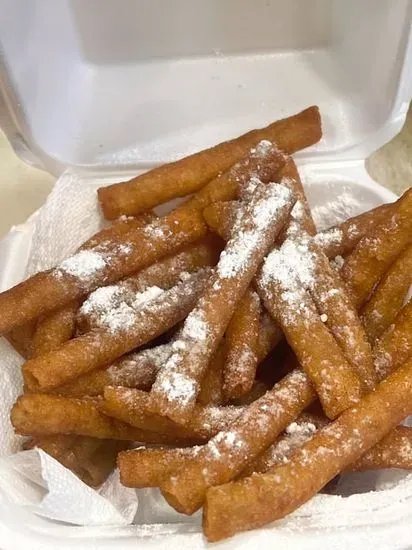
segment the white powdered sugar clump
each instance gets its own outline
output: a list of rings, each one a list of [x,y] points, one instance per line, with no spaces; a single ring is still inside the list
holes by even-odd
[[[151,286],[142,292],[134,293],[131,300],[127,299],[130,295],[128,292],[126,296],[119,294],[116,297],[120,297],[120,302],[113,301],[113,297],[116,296],[116,292],[113,288],[108,292],[97,292],[97,296],[91,296],[81,309],[82,314],[93,315],[93,320],[96,326],[109,329],[112,333],[120,330],[129,328],[134,322],[136,312],[144,305],[153,300],[162,294],[164,290],[156,286]],[[103,300],[106,296],[107,300],[105,304]],[[122,289],[120,288],[120,294]]]
[[[265,287],[274,282],[280,286],[283,291],[294,291],[297,287],[311,288],[315,282],[314,271],[314,255],[309,249],[308,244],[308,240],[304,239],[297,241],[287,239],[280,249],[272,251],[266,258],[262,271],[262,282]]]
[[[184,327],[182,331],[182,338],[187,339],[199,341],[205,341],[207,337],[208,331],[208,326],[206,321],[205,321],[203,312],[196,309],[188,315],[184,324]],[[178,344],[180,340],[177,340],[174,347]]]
[[[271,193],[269,197],[263,199],[257,200],[250,210],[250,218],[253,228],[249,229],[244,229],[244,216],[241,216],[233,228],[233,236],[227,244],[226,248],[221,254],[217,267],[217,273],[222,278],[231,278],[235,277],[245,269],[249,262],[252,255],[255,251],[273,219],[275,219],[280,209],[284,207],[291,198],[291,191],[285,186],[278,184],[274,184],[270,186]],[[265,187],[268,189],[270,184]]]
[[[105,287],[101,287],[92,292],[88,298],[82,305],[79,311],[80,315],[90,315],[106,310],[110,310],[129,294],[129,292],[124,286],[118,285],[110,285]]]
[[[135,309],[157,297],[164,292],[164,289],[154,285],[149,287],[145,290],[136,294],[132,304],[132,307]]]
[[[100,252],[92,250],[82,250],[62,262],[57,268],[57,272],[68,274],[80,279],[86,279],[91,277],[106,267],[106,261],[103,254]]]
[[[318,429],[312,422],[294,422],[286,428],[284,437],[277,443],[272,446],[268,451],[265,461],[268,468],[276,465],[280,463],[287,463],[293,452],[311,439]]]
[[[344,235],[342,230],[338,228],[333,228],[322,233],[318,233],[317,235],[313,237],[315,243],[324,248],[335,245],[341,245]]]
[[[312,215],[319,232],[330,227],[333,225],[339,224],[348,219],[359,214],[364,211],[364,205],[348,191],[344,191],[335,199],[325,204],[313,207],[312,210]]]
[[[183,405],[190,402],[196,394],[197,386],[196,382],[183,374],[176,372],[172,372],[168,374],[168,376],[163,378],[161,382],[161,388],[169,400],[176,401]]]

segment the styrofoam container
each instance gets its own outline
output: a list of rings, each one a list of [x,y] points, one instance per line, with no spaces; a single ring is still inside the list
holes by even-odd
[[[156,165],[177,158],[291,114],[315,103],[321,108],[324,136],[320,144],[297,154],[312,205],[326,204],[345,189],[360,199],[364,210],[394,198],[393,194],[371,180],[364,169],[364,158],[394,136],[403,125],[412,90],[411,1],[405,0],[83,0],[0,0],[1,83],[0,122],[15,150],[25,160],[58,175],[68,168],[82,176],[85,186],[90,179],[122,180]],[[339,523],[340,506],[335,497],[312,517],[308,511],[297,516],[296,524],[282,523],[220,543],[217,548],[273,547],[277,543],[283,548],[357,547],[370,548],[407,548],[411,538],[403,524],[412,518],[388,498],[384,505],[375,504],[377,522],[371,527],[358,494],[345,499],[345,511],[353,504],[357,516],[352,529]],[[197,525],[177,523],[154,526],[131,526],[120,529],[79,527],[56,524],[2,499],[0,494],[0,546],[8,550],[18,548],[157,548],[179,547],[192,550],[206,546]],[[0,288],[5,289],[24,277],[34,219],[15,229],[0,242]],[[330,505],[337,512],[334,523],[326,512]]]

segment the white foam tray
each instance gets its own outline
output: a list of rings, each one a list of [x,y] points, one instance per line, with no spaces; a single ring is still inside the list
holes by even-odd
[[[0,0],[0,36],[2,69],[0,75],[0,123],[19,156],[58,175],[67,168],[83,175],[85,182],[92,177],[125,179],[158,163],[174,159],[298,111],[314,103],[320,106],[325,136],[318,145],[297,155],[305,177],[310,202],[316,205],[327,203],[345,188],[356,196],[365,210],[395,197],[370,179],[364,168],[364,158],[395,135],[404,122],[412,88],[411,53],[411,1],[403,0],[161,0]],[[0,494],[0,546],[6,550],[60,548],[64,549],[167,548],[171,546],[191,550],[207,546],[196,527],[178,524],[158,526],[153,537],[153,528],[95,529],[55,524],[3,500]],[[357,528],[325,527],[331,519],[321,516],[297,524],[297,528],[269,528],[242,535],[215,545],[217,549],[261,547],[301,548],[361,547],[366,549],[407,548],[410,539],[402,525],[411,519],[394,503],[376,513],[381,522],[368,529],[367,511],[356,510]],[[4,289],[18,282],[24,275],[31,242],[33,218],[0,241],[0,289]]]

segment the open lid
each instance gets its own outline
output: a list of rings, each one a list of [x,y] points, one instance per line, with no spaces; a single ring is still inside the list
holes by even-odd
[[[0,0],[0,25],[2,73],[0,83],[3,101],[0,111],[2,125],[17,152],[25,159],[56,173],[69,166],[108,172],[145,168],[154,163],[172,160],[296,112],[312,104],[320,105],[325,137],[314,149],[300,153],[301,159],[322,162],[339,159],[362,159],[396,134],[403,123],[411,93],[411,2],[407,0],[177,0],[169,1],[101,0]]]

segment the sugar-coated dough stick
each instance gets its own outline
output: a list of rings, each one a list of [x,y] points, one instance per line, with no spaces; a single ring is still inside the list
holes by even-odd
[[[381,280],[374,290],[372,296],[362,309],[361,313],[364,326],[369,338],[372,343],[382,335],[385,330],[391,325],[402,306],[412,281],[412,245],[409,245],[396,260]]]
[[[201,450],[202,446],[180,448],[157,448],[153,449],[141,448],[119,453],[118,462],[122,484],[129,487],[139,488],[148,487],[158,487],[162,482],[180,469],[184,468],[188,462],[195,458]],[[287,427],[288,433],[281,437],[246,468],[241,475],[244,477],[255,471],[265,471],[275,463],[280,463],[305,441],[314,434],[317,428],[327,424],[327,420],[304,413],[296,421]]]
[[[81,249],[91,249],[100,244],[115,237],[118,237],[126,234],[133,230],[142,228],[146,225],[151,223],[156,220],[157,216],[152,212],[146,212],[136,216],[123,216],[113,221],[111,225],[102,229],[94,235],[89,238],[81,247]]]
[[[0,294],[0,335],[41,315],[62,307],[73,300],[82,297],[104,284],[115,282],[155,262],[161,257],[176,251],[184,245],[194,242],[205,235],[207,227],[200,213],[179,211],[169,215],[166,219],[158,220],[142,228],[130,231],[125,235],[116,237],[89,250],[82,250],[64,261],[54,269],[39,273],[9,290]]]
[[[156,297],[136,307],[122,308],[113,311],[106,319],[106,326],[69,341],[59,348],[45,355],[26,361],[23,367],[23,373],[27,386],[32,390],[43,390],[57,387],[86,373],[109,364],[123,355],[161,335],[182,320],[194,306],[199,296],[203,290],[210,275],[210,270],[206,268],[189,277],[171,289],[162,292]]]
[[[189,422],[184,426],[178,425],[166,418],[154,415],[150,411],[148,393],[137,390],[120,387],[106,387],[104,393],[104,399],[99,405],[101,411],[106,415],[111,416],[138,428],[142,428],[150,431],[173,434],[177,438],[191,438],[198,441],[206,441],[223,429],[227,429],[245,409],[245,407],[226,406],[222,407],[210,405],[204,406],[196,404]]]
[[[321,248],[312,241],[308,244],[313,264],[314,277],[309,282],[309,291],[315,303],[322,320],[330,330],[341,349],[346,359],[360,379],[363,387],[366,391],[373,389],[378,381],[373,363],[372,352],[367,335],[356,310],[352,303],[345,286],[338,273],[331,265]]]
[[[37,323],[33,335],[31,350],[31,354],[33,357],[41,355],[57,348],[72,337],[75,331],[76,313],[80,305],[79,301],[75,300],[62,308],[40,318]],[[151,222],[157,217],[151,213],[145,213],[137,217],[125,217],[115,221],[112,225],[99,231],[88,240],[80,247],[79,251],[85,250],[89,250],[113,238],[125,235],[131,230],[138,229]]]
[[[99,288],[90,294],[81,307],[77,316],[77,328],[83,333],[101,327],[101,321],[115,308],[124,303],[127,307],[136,300],[136,293],[141,293],[151,287],[158,287],[162,289],[170,288],[178,283],[186,276],[202,267],[215,265],[219,257],[221,247],[218,239],[208,236],[197,243],[187,246],[175,254],[167,257],[124,280],[116,284]]]
[[[343,412],[335,422],[315,434],[313,438],[294,453],[287,464],[277,466],[263,474],[256,474],[242,480],[208,489],[204,506],[203,525],[204,533],[209,541],[215,541],[231,536],[237,532],[255,528],[284,517],[306,502],[338,474],[354,462],[375,445],[412,411],[412,362],[410,361],[377,386],[375,390],[364,396],[356,406]]]
[[[280,172],[280,177],[289,179],[289,184],[297,199],[296,203],[292,212],[292,221],[294,220],[299,225],[299,229],[312,236],[316,234],[316,227],[312,216],[311,211],[304,189],[297,167],[292,157],[287,157],[284,165]],[[282,234],[278,242],[283,242]]]
[[[394,321],[375,343],[373,350],[374,362],[379,379],[382,380],[387,376],[397,367],[409,359],[412,354],[412,299],[401,309]]]
[[[76,314],[80,304],[75,300],[57,311],[51,313],[43,318],[40,318],[32,337],[31,357],[35,357],[43,355],[58,348],[73,337],[75,331],[76,319]]]
[[[397,208],[397,202],[383,205],[359,215],[348,219],[340,224],[319,232],[318,234],[314,236],[315,243],[319,245],[327,256],[332,259],[346,255],[351,252],[362,238],[367,235],[378,225],[388,219]],[[228,201],[214,202],[203,209],[203,216],[211,230],[226,240],[229,238],[231,230],[239,208],[239,201]]]
[[[118,457],[118,464],[121,482],[123,486],[134,488],[159,487],[162,481],[170,476],[176,471],[185,466],[190,459],[195,457],[201,448],[199,445],[194,447],[178,448],[140,448],[120,453]]]
[[[412,241],[412,189],[405,192],[397,202],[395,209],[389,219],[376,226],[372,231],[360,240],[355,249],[346,259],[341,271],[342,276],[349,286],[352,300],[355,306],[359,308],[367,301],[375,285],[390,267],[396,258]]]
[[[99,189],[98,193],[100,202],[105,216],[110,220],[124,214],[134,214],[149,209],[158,204],[164,203],[173,198],[184,196],[199,190],[209,181],[228,169],[246,155],[249,149],[254,147],[262,140],[275,141],[283,151],[290,153],[314,144],[320,139],[322,133],[321,128],[319,111],[317,107],[311,107],[294,116],[274,122],[265,128],[251,131],[241,136],[172,163],[166,164],[128,181]]]
[[[233,235],[222,252],[218,263],[204,293],[194,309],[185,320],[181,336],[174,344],[175,351],[159,374],[151,390],[153,412],[166,416],[183,425],[189,418],[200,389],[201,382],[209,363],[215,352],[239,301],[249,285],[259,265],[287,220],[295,200],[289,189],[280,184],[264,184],[258,183],[249,202],[244,208],[243,214],[233,230]]]
[[[327,327],[323,323],[309,294],[304,288],[313,284],[314,278],[312,261],[307,244],[299,241],[295,242],[288,239],[279,250],[272,251],[265,260],[257,281],[257,287],[267,309],[279,323],[289,344],[295,353],[302,367],[308,375],[315,387],[327,417],[334,418],[361,397],[361,383],[344,356],[341,349]]]
[[[239,211],[240,205],[240,201],[222,201],[214,202],[203,209],[203,216],[210,229],[225,240],[229,240],[231,231]]]
[[[223,393],[223,372],[226,356],[225,341],[223,338],[216,352],[208,366],[207,370],[203,378],[200,391],[198,395],[197,401],[203,405],[216,404],[216,405],[223,404],[225,400]]]
[[[40,448],[54,458],[80,478],[85,483],[93,487],[97,487],[101,485],[115,468],[117,456],[119,452],[124,450],[128,446],[127,442],[112,440],[105,440],[82,436],[62,435],[54,435],[37,438],[33,441],[29,448]]]
[[[11,412],[11,420],[16,432],[22,435],[41,436],[60,434],[79,435],[103,439],[110,439],[128,441],[136,441],[156,444],[160,443],[169,444],[182,443],[182,440],[159,432],[154,433],[136,428],[101,413],[98,407],[98,401],[94,399],[75,399],[53,395],[30,393],[19,397]]]
[[[87,373],[65,384],[56,387],[47,391],[60,395],[70,397],[82,397],[102,395],[106,386],[118,386],[134,388],[142,390],[149,390],[154,382],[157,374],[173,351],[170,343],[161,345],[140,351],[130,353],[107,367]]]
[[[135,488],[159,487],[163,481],[180,469],[184,468],[189,461],[196,457],[202,446],[179,448],[141,448],[121,452],[118,456],[118,463],[121,481],[124,486]],[[286,463],[297,449],[312,438],[317,430],[329,424],[326,419],[305,413],[294,422],[287,427],[284,434],[245,469],[241,472],[240,478],[248,477],[254,473],[263,473],[276,466]],[[346,468],[345,472],[393,468],[412,469],[412,428],[403,426],[399,426],[391,431],[387,436],[353,464]]]
[[[281,435],[251,463],[241,472],[240,478],[249,476],[255,473],[264,473],[272,467],[286,462],[293,454],[293,453],[307,441],[312,438],[318,429],[329,424],[328,419],[324,417],[307,413],[302,413],[296,420],[286,427],[285,432]]]
[[[356,216],[330,228],[320,232],[315,237],[315,241],[321,246],[325,253],[330,258],[334,258],[337,256],[345,256],[352,251],[360,240],[371,232],[378,225],[388,219],[396,209],[397,202],[393,203],[385,204]]]
[[[282,262],[284,269],[288,267],[288,261],[290,270],[295,270],[303,287],[307,289],[311,295],[321,319],[326,325],[339,345],[345,358],[361,381],[363,389],[367,391],[373,389],[377,382],[377,378],[373,364],[371,348],[357,312],[352,304],[346,289],[337,272],[330,264],[328,258],[321,248],[312,237],[316,231],[310,210],[296,166],[292,158],[288,158],[281,172],[289,178],[289,185],[299,199],[292,210],[290,222],[285,231],[285,237],[292,241],[284,243],[286,262]],[[288,292],[287,281],[283,281],[283,287]]]
[[[161,485],[162,493],[171,506],[180,512],[191,514],[202,505],[208,488],[234,479],[248,464],[273,442],[276,438],[316,397],[305,373],[296,371],[288,375],[260,398],[250,404],[229,429],[220,432],[207,443],[192,460]]]
[[[283,339],[283,335],[282,331],[267,311],[263,311],[261,318],[258,338],[257,349],[258,363],[260,364],[281,341]]]
[[[232,400],[230,404],[240,406],[249,405],[264,395],[270,388],[268,385],[260,380],[256,380],[252,388],[249,393],[239,398]]]
[[[240,301],[227,327],[225,338],[226,346],[226,358],[223,371],[223,389],[226,400],[229,400],[240,397],[248,393],[251,389],[255,379],[258,362],[257,349],[261,307],[259,298],[255,291],[249,287]]]

